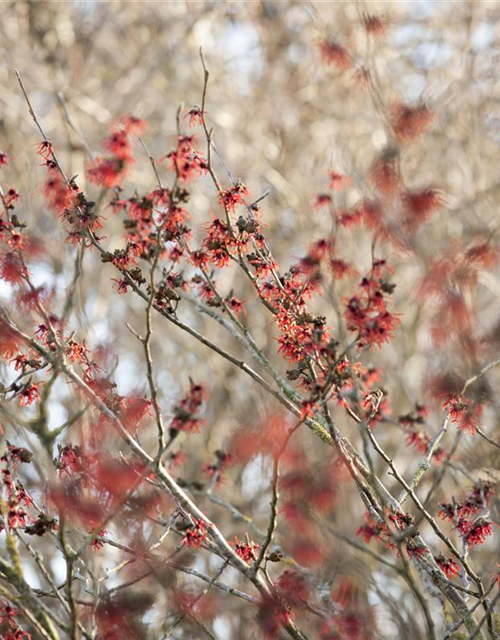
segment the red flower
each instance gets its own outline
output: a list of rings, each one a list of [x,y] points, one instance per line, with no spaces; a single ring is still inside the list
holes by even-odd
[[[14,462],[30,463],[33,458],[32,452],[25,448],[21,447],[16,447],[7,442],[8,452],[10,459]]]
[[[0,167],[8,165],[8,157],[5,153],[0,151]]]
[[[176,172],[180,180],[186,182],[191,179],[206,172],[208,167],[206,161],[198,155],[194,147],[194,136],[178,136],[177,141],[177,148],[166,155],[159,161],[167,160],[169,169]]]
[[[415,543],[411,543],[406,545],[406,548],[409,558],[421,557],[425,554],[429,553],[428,549],[426,547],[422,546],[415,546],[414,547]]]
[[[413,106],[402,104],[398,104],[393,107],[392,112],[392,125],[395,133],[401,142],[410,142],[421,134],[432,120],[432,114],[428,107],[424,104]]]
[[[167,458],[168,464],[173,468],[177,468],[181,466],[186,460],[186,455],[185,451],[180,450],[170,453]]]
[[[88,350],[85,346],[85,343],[78,343],[72,340],[70,340],[67,345],[67,349],[66,354],[68,358],[69,362],[78,362],[85,363],[87,360],[87,356]]]
[[[7,359],[14,357],[19,350],[19,338],[17,334],[4,319],[0,317],[0,355]]]
[[[45,182],[44,193],[48,203],[48,206],[58,213],[62,213],[71,208],[76,204],[76,199],[78,195],[78,188],[69,186],[59,172],[49,171]]]
[[[19,508],[14,508],[9,510],[7,516],[8,524],[9,528],[13,529],[26,526],[26,521],[25,519],[27,514],[22,508],[18,507]]]
[[[76,447],[72,445],[67,445],[59,449],[59,453],[58,458],[55,462],[57,468],[60,475],[65,473],[69,475],[75,472],[82,470],[84,462],[84,458],[79,447]]]
[[[446,559],[442,554],[434,557],[434,559],[445,575],[449,578],[453,578],[457,576],[460,572],[460,566],[451,558]]]
[[[197,125],[195,124],[203,125],[204,121],[204,116],[199,106],[195,104],[188,112],[184,117],[189,117],[189,126],[191,127]]]
[[[222,205],[229,210],[234,211],[237,205],[242,204],[244,199],[249,193],[247,188],[239,180],[234,186],[227,190],[222,191],[219,195],[219,199]]]
[[[396,513],[392,514],[389,514],[389,519],[395,526],[398,531],[403,531],[414,524],[415,520],[414,516],[408,513]]]
[[[124,400],[124,405],[120,413],[120,418],[129,429],[137,429],[143,419],[147,416],[152,416],[151,409],[153,402],[141,397],[126,397]]]
[[[308,418],[313,417],[315,412],[317,408],[316,402],[312,400],[304,400],[301,404],[301,409],[300,420],[304,420]]]
[[[356,272],[348,263],[343,260],[339,259],[331,259],[329,263],[330,268],[332,272],[333,277],[340,280],[344,278],[348,278],[353,276]]]
[[[125,163],[132,161],[132,155],[127,133],[125,129],[119,129],[115,131],[105,140],[104,145],[107,150],[116,158],[123,160]]]
[[[128,292],[129,283],[124,279],[116,279],[112,278],[111,280],[116,283],[117,283],[117,290],[120,295],[124,294]]]
[[[397,165],[397,152],[392,149],[386,149],[381,155],[376,158],[372,165],[370,172],[370,179],[376,187],[383,195],[390,196],[395,193],[399,186],[399,175]],[[375,211],[370,213],[376,213]]]
[[[27,239],[27,237],[16,231],[12,231],[9,239],[6,243],[13,249],[22,250],[24,247]]]
[[[420,432],[412,431],[407,434],[406,440],[407,444],[415,446],[416,450],[422,453],[426,453],[429,444],[429,440],[425,435]],[[400,419],[400,423],[403,424],[402,419]]]
[[[329,194],[323,193],[315,195],[315,199],[313,204],[313,208],[317,210],[323,207],[329,206],[332,202],[332,198]]]
[[[371,15],[366,15],[364,19],[364,26],[367,32],[375,37],[377,37],[385,35],[386,29],[386,23],[387,21],[383,18]]]
[[[458,511],[456,504],[448,503],[439,503],[440,509],[438,515],[441,519],[453,521],[457,515]]]
[[[14,363],[14,367],[16,371],[24,371],[24,370],[27,366],[28,362],[28,358],[25,354],[20,353],[10,360],[12,361],[10,362]]]
[[[48,141],[45,140],[38,144],[37,149],[37,154],[44,158],[44,159],[48,160],[51,158],[52,154],[52,144]]]
[[[240,541],[235,534],[235,542],[229,541],[230,546],[234,546],[236,554],[246,562],[249,563],[253,560],[257,559],[256,551],[260,548],[260,545],[254,542],[247,539],[247,541]]]
[[[15,609],[8,604],[4,604],[0,610],[0,637],[6,640],[32,640],[32,635],[24,631],[18,626],[14,618],[20,615],[19,610]]]
[[[245,311],[243,304],[239,299],[234,296],[230,298],[225,300],[226,303],[233,313],[238,317],[241,313]]]
[[[19,203],[19,195],[17,191],[10,187],[2,198],[3,204],[6,209],[14,209],[15,204]]]
[[[198,519],[193,525],[186,529],[182,541],[182,545],[198,549],[207,538],[206,523],[202,519]]]
[[[342,72],[352,66],[352,60],[350,55],[345,48],[332,41],[323,38],[319,43],[319,47],[321,55],[325,62],[334,66]]]
[[[344,187],[349,185],[351,182],[350,178],[347,176],[339,173],[335,171],[330,171],[329,174],[330,180],[329,184],[329,188],[336,191],[341,191]]]
[[[379,346],[392,338],[395,330],[400,323],[399,317],[395,314],[390,313],[387,309],[387,299],[395,287],[383,277],[384,271],[388,273],[385,261],[374,261],[372,268],[372,277],[365,277],[360,282],[358,295],[352,296],[349,300],[344,314],[348,330],[359,332],[358,347]]]
[[[348,228],[356,226],[362,222],[363,216],[363,208],[356,208],[351,211],[341,212],[337,217],[337,222],[343,227]]]
[[[91,544],[91,548],[95,551],[102,549],[105,543],[104,541],[98,539],[98,538],[103,537],[105,537],[109,532],[105,529],[101,529],[97,534],[97,535],[94,539]]]
[[[38,390],[39,384],[31,384],[25,385],[18,395],[19,401],[19,406],[24,406],[29,405],[36,401],[40,398]]]
[[[124,178],[127,169],[127,165],[124,160],[118,157],[111,157],[109,158],[99,157],[90,163],[87,169],[87,174],[90,181],[94,183],[105,187],[110,188],[120,185]]]
[[[428,188],[421,191],[407,191],[405,195],[405,201],[411,213],[420,221],[424,221],[433,213],[443,207],[444,202],[442,193],[441,193],[435,189]]]
[[[141,119],[130,116],[126,116],[114,127],[109,137],[105,140],[104,145],[106,149],[110,152],[110,155],[105,157],[98,157],[91,162],[87,169],[87,174],[90,181],[108,188],[119,186],[122,182],[134,160],[132,154],[129,137],[130,134],[140,135],[145,127],[145,122]]]
[[[457,527],[467,544],[472,547],[472,546],[482,544],[486,541],[487,537],[493,534],[492,523],[483,518],[480,518],[474,522],[469,522],[462,518],[460,518]]]
[[[194,266],[203,269],[205,269],[209,262],[209,258],[206,252],[201,250],[195,250],[190,253],[189,260]]]
[[[259,605],[259,610],[257,616],[257,622],[265,640],[274,640],[278,637],[279,631],[281,626],[290,622],[291,617],[291,613],[277,598],[270,594],[264,594]]]
[[[18,284],[23,281],[27,274],[22,262],[21,257],[16,252],[9,252],[3,256],[0,262],[0,277],[11,284]]]
[[[471,401],[466,398],[465,397],[455,393],[447,397],[445,402],[443,408],[447,409],[452,422],[457,424],[458,429],[462,430],[471,435],[474,435],[479,425],[477,420],[481,413],[481,409],[480,405],[472,405]]]
[[[366,543],[370,543],[373,538],[379,541],[382,541],[382,538],[388,536],[389,532],[385,523],[381,523],[375,522],[369,513],[365,513],[364,520],[365,518],[365,524],[361,525],[357,530],[355,534],[363,538]]]
[[[144,120],[137,117],[132,116],[128,115],[129,116],[123,116],[119,122],[120,125],[123,126],[127,134],[141,136],[146,128],[147,124]]]
[[[188,393],[174,408],[173,412],[174,416],[171,425],[171,429],[178,431],[185,431],[191,433],[200,431],[200,426],[206,423],[197,415],[206,396],[205,390],[203,386],[192,382]]]

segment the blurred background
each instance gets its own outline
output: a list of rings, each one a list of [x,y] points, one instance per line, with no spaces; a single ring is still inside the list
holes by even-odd
[[[35,150],[40,139],[17,84],[14,69],[18,68],[34,107],[68,175],[78,174],[77,182],[87,194],[97,195],[96,187],[85,182],[89,151],[98,153],[112,123],[127,113],[149,122],[143,138],[155,159],[175,148],[177,108],[184,114],[202,99],[203,71],[198,50],[202,47],[210,77],[205,111],[218,153],[213,164],[223,186],[230,186],[226,168],[248,186],[253,200],[270,190],[262,205],[262,220],[268,240],[283,271],[305,254],[310,243],[331,233],[334,215],[374,196],[370,175],[374,163],[393,142],[387,120],[395,105],[426,103],[433,118],[423,134],[397,151],[406,190],[439,189],[443,206],[402,245],[389,241],[378,242],[376,256],[387,258],[394,269],[393,311],[402,314],[402,325],[391,344],[362,356],[364,366],[380,368],[393,420],[412,411],[416,403],[430,405],[427,433],[435,434],[442,416],[435,380],[457,375],[463,381],[500,353],[500,283],[495,262],[474,274],[478,286],[464,287],[458,275],[451,283],[464,299],[472,318],[464,334],[438,300],[417,293],[435,260],[459,255],[478,242],[495,243],[498,226],[500,111],[499,57],[500,5],[494,2],[332,2],[284,1],[50,2],[17,0],[0,4],[0,148],[12,159],[1,180],[21,193],[21,211],[41,247],[35,260],[34,279],[60,294],[66,288],[75,253],[41,196],[45,174]],[[202,467],[221,448],[227,450],[241,430],[264,428],[279,408],[237,370],[172,326],[157,319],[153,341],[157,376],[164,406],[170,409],[188,385],[188,376],[207,385],[206,429],[185,447],[189,454],[181,473],[188,481],[203,480]],[[283,517],[276,542],[318,576],[317,582],[341,601],[342,581],[347,575],[359,601],[373,607],[374,619],[385,620],[380,634],[372,620],[372,637],[424,638],[422,619],[407,588],[373,559],[312,522],[306,537]],[[79,339],[106,352],[106,363],[122,394],[147,394],[141,348],[124,326],[124,318],[139,330],[143,325],[143,306],[130,295],[119,297],[110,280],[116,274],[93,255],[86,255],[73,321]],[[351,485],[330,478],[330,452],[306,430],[297,436],[301,469],[315,469],[325,485],[335,484],[331,501],[322,516],[337,533],[354,539],[365,510]],[[268,510],[271,461],[261,454],[233,468],[218,491],[265,528]],[[276,331],[255,300],[254,294],[236,270],[225,270],[217,281],[247,304],[247,322],[259,344],[283,374],[287,366],[277,356]],[[479,440],[462,439],[456,462],[444,480],[446,495],[485,474],[498,475],[498,455]],[[362,275],[371,268],[373,231],[363,227],[337,230],[338,252]],[[237,605],[212,615],[211,627],[219,639],[260,637]],[[194,185],[189,208],[196,241],[217,202],[212,183],[203,177]],[[345,335],[341,319],[342,301],[353,292],[356,278],[336,284],[331,294],[314,303],[337,335]],[[418,460],[397,425],[382,424],[379,437],[409,478]],[[152,191],[156,181],[142,147],[135,145],[135,166],[124,186],[125,195]],[[242,350],[218,325],[186,308],[181,315],[200,331],[239,356]],[[499,378],[492,372],[488,383],[473,392],[489,403],[485,410],[485,431],[498,434],[497,406],[491,392]],[[353,59],[348,73],[323,58],[318,45],[324,38],[340,43]],[[327,189],[330,170],[350,176],[351,187],[334,193],[331,207],[314,208],[315,197]],[[63,384],[50,402],[50,426],[57,426],[69,415],[74,399]],[[122,223],[106,208],[104,234],[109,247],[121,246]],[[214,513],[226,533],[245,534],[225,510]],[[491,542],[475,554],[487,572],[496,555]],[[355,427],[339,412],[339,425],[356,440]],[[376,98],[362,80],[367,69],[376,80]],[[321,554],[299,553],[305,539],[322,550]],[[181,625],[171,637],[191,638],[195,632]],[[377,33],[367,34],[366,20],[376,17]],[[442,443],[448,449],[456,437],[454,426]],[[10,286],[1,284],[2,300],[10,301]],[[200,128],[195,130],[202,152],[206,148]],[[422,492],[431,486],[433,471]],[[73,441],[68,433],[59,442]],[[180,121],[188,134],[188,120]]]

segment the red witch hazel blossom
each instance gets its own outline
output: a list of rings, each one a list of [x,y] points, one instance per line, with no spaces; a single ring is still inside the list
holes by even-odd
[[[208,532],[207,531],[207,526],[206,522],[202,519],[198,519],[191,525],[186,528],[182,540],[182,545],[196,549],[198,549],[207,539]]]
[[[344,71],[352,67],[353,61],[348,51],[342,45],[330,40],[324,39],[319,42],[319,47],[322,58],[326,63],[335,67],[340,71]]]
[[[204,123],[204,115],[201,109],[198,105],[194,105],[187,113],[183,118],[189,118],[189,126],[192,127],[198,125],[202,126]]]
[[[196,433],[200,431],[200,427],[205,424],[204,420],[199,416],[200,409],[206,398],[206,391],[202,385],[191,382],[188,394],[173,408],[173,418],[171,424],[171,431],[176,432],[181,431],[192,432]]]
[[[167,167],[176,174],[180,181],[187,182],[207,172],[207,163],[197,152],[195,146],[195,136],[178,135],[176,150],[170,152],[159,161],[167,161]]]
[[[21,612],[8,604],[9,603],[0,603],[0,636],[5,640],[31,640],[32,636],[31,634],[22,630],[15,619],[21,616]]]
[[[248,539],[248,535],[246,541],[239,540],[238,536],[235,536],[234,542],[230,541],[230,543],[234,548],[236,554],[246,562],[249,563],[253,561],[257,560],[258,555],[257,555],[260,545]]]
[[[32,383],[30,384],[26,384],[21,390],[18,395],[19,399],[19,406],[25,406],[30,405],[38,400],[40,396],[38,391],[39,387],[39,384]]]
[[[106,537],[109,533],[109,531],[105,529],[101,529],[97,534],[91,544],[91,546],[94,551],[98,551],[102,549],[103,548],[105,543],[104,541],[99,539],[99,538]]]
[[[243,183],[237,182],[234,186],[229,189],[222,191],[219,195],[219,199],[221,204],[226,208],[233,212],[234,212],[237,206],[244,203],[244,198],[250,193]]]
[[[134,161],[131,148],[130,135],[141,135],[145,127],[145,123],[139,119],[131,117],[125,117],[117,124],[113,126],[110,136],[105,140],[104,145],[110,155],[103,157],[99,157],[92,161],[87,170],[87,174],[90,181],[108,188],[119,186],[127,174]]]
[[[60,475],[65,474],[71,474],[82,469],[83,460],[80,448],[72,445],[67,445],[63,447],[59,446],[59,454],[55,461],[55,465],[57,468]]]
[[[385,260],[374,260],[371,273],[360,281],[357,295],[352,296],[347,302],[346,306],[345,317],[348,329],[358,335],[357,343],[359,348],[379,346],[388,341],[393,337],[395,330],[401,322],[400,316],[390,312],[387,307],[387,302],[395,287],[396,286],[387,279],[391,272]]]
[[[16,529],[24,529],[25,533],[31,534],[29,523],[32,519],[28,510],[34,503],[18,479],[18,471],[17,467],[19,463],[29,464],[33,458],[33,454],[28,450],[24,448],[20,448],[7,443],[7,449],[0,459],[2,467],[1,474],[2,496],[1,505],[4,518],[0,523],[0,531],[3,531],[5,525],[10,532]]]
[[[489,503],[494,497],[499,485],[489,482],[479,482],[470,492],[464,496],[462,501],[458,501],[454,499],[451,503],[440,503],[440,508],[439,515],[443,520],[455,523],[453,528],[462,537],[464,544],[470,547],[484,544],[489,536],[494,533],[493,527],[494,523],[486,518],[484,514],[488,513]]]
[[[441,553],[440,555],[433,557],[439,567],[448,578],[453,578],[459,575],[461,571],[460,565],[452,558],[446,559]]]
[[[457,525],[457,528],[463,538],[465,543],[470,547],[483,544],[489,536],[493,534],[492,522],[489,521],[481,517],[473,522],[469,522],[463,518],[460,518]]]
[[[215,453],[216,462],[212,464],[206,463],[203,467],[203,472],[209,476],[218,488],[225,480],[225,474],[227,467],[230,467],[233,463],[233,457],[228,453],[218,449]]]
[[[478,421],[482,412],[482,407],[479,405],[475,405],[468,399],[461,395],[453,394],[447,398],[443,406],[447,409],[452,422],[457,424],[457,428],[471,435],[475,434],[477,429],[480,425]]]

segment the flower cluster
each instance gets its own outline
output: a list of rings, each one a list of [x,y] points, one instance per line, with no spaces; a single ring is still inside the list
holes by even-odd
[[[346,187],[350,185],[351,181],[349,177],[336,171],[329,171],[329,180],[328,189],[332,192],[340,192]],[[334,198],[332,193],[324,192],[315,195],[313,205],[313,209],[317,210],[325,207],[329,207],[334,204]]]
[[[205,173],[208,167],[206,162],[195,149],[195,140],[194,136],[180,135],[177,138],[177,148],[169,153],[160,160],[167,161],[167,165],[168,169],[174,172],[179,180],[183,182],[187,182]]]
[[[19,611],[7,603],[5,603],[0,606],[0,636],[5,640],[31,640],[32,635],[22,630],[14,619],[20,615]]]
[[[393,337],[395,330],[400,323],[399,316],[390,312],[387,307],[388,298],[396,286],[387,279],[389,271],[385,260],[374,260],[370,274],[362,279],[359,285],[357,294],[353,296],[347,301],[345,315],[348,330],[357,333],[357,348],[369,348],[373,346],[379,346],[388,341]]]
[[[232,465],[233,461],[232,455],[219,449],[215,451],[216,462],[212,464],[206,463],[203,467],[203,472],[209,476],[215,484],[215,486],[220,486],[224,480],[224,475],[227,467]]]
[[[105,140],[104,145],[109,153],[107,156],[100,156],[91,162],[87,169],[87,174],[90,181],[94,183],[108,188],[117,187],[122,183],[130,168],[134,161],[131,148],[130,135],[141,135],[145,127],[145,123],[140,119],[128,116],[124,118],[118,123],[113,126],[110,136]]]
[[[235,536],[234,542],[229,542],[234,548],[236,554],[246,562],[249,563],[257,559],[257,551],[260,547],[259,544],[249,540],[248,536],[246,541],[239,540],[238,536]]]
[[[400,104],[393,105],[391,117],[391,123],[395,134],[400,142],[411,142],[423,133],[433,119],[433,115],[428,106],[424,103],[414,105]]]
[[[413,411],[404,415],[399,416],[398,421],[406,433],[406,442],[409,446],[413,446],[419,453],[426,454],[433,439],[424,431],[418,427],[425,424],[425,420],[429,413],[429,408],[423,405],[417,403]],[[446,451],[443,447],[437,446],[433,452],[433,457],[436,462],[440,463],[446,455]]]
[[[375,522],[370,516],[366,516],[366,522],[359,527],[356,531],[356,535],[362,537],[366,543],[370,543],[373,538],[381,542],[383,537],[387,536],[388,532],[386,525],[382,523]]]
[[[80,189],[73,178],[68,180],[63,174],[57,162],[49,158],[53,157],[51,144],[47,142],[48,146],[42,151],[46,154],[47,173],[44,191],[48,207],[57,214],[66,226],[67,235],[66,242],[73,245],[83,242],[89,247],[91,243],[89,236],[102,228],[101,218],[95,211],[95,202],[89,201]]]
[[[15,477],[15,470],[17,462],[27,463],[31,462],[32,456],[28,450],[7,444],[7,449],[1,457],[0,461],[2,465],[1,472],[1,484],[3,485],[5,493],[5,506],[6,514],[5,519],[6,525],[9,529],[24,528],[30,516],[24,508],[31,506],[32,500],[22,485]],[[3,530],[4,526],[3,521],[0,525],[0,530]]]
[[[334,41],[326,39],[319,40],[319,49],[322,57],[325,62],[333,66],[340,71],[345,71],[352,67],[353,63],[353,60],[349,52],[342,46]]]
[[[446,398],[443,407],[447,410],[452,422],[457,424],[457,428],[471,435],[475,434],[478,427],[480,426],[478,421],[482,413],[482,409],[481,405],[472,403],[470,400],[459,394],[452,394]]]
[[[29,405],[40,399],[39,389],[40,383],[25,383],[22,387],[18,394],[19,406],[23,407]]]
[[[483,544],[489,536],[493,534],[492,522],[489,521],[482,517],[472,522],[468,521],[464,518],[460,518],[457,525],[457,528],[464,540],[465,544],[471,547],[475,545]]]
[[[207,235],[203,242],[202,248],[204,253],[205,261],[210,263],[219,268],[226,267],[229,263],[231,256],[246,251],[248,243],[248,237],[238,237],[229,227],[226,222],[214,216],[212,222],[207,224]],[[197,266],[204,266],[203,262],[198,258]]]
[[[64,446],[58,445],[58,456],[54,459],[54,463],[60,475],[66,474],[69,475],[83,471],[84,465],[84,460],[81,448],[70,444]]]
[[[206,423],[199,415],[199,412],[203,403],[206,398],[206,393],[203,385],[197,384],[191,381],[189,390],[186,396],[179,401],[175,406],[173,410],[173,417],[170,428],[172,433],[174,434],[180,431],[184,431],[190,433],[196,433],[200,431],[200,427]]]
[[[469,494],[465,495],[461,501],[454,500],[450,503],[440,503],[440,508],[439,515],[443,520],[447,520],[455,524],[455,528],[460,534],[465,544],[471,547],[475,545],[483,544],[489,536],[493,534],[492,523],[484,517],[488,510],[488,502],[497,489],[497,485],[491,482],[485,482],[481,481],[473,487]]]
[[[247,187],[240,181],[239,181],[230,188],[226,190],[222,190],[219,195],[219,200],[222,205],[227,209],[234,212],[237,206],[244,203],[244,198],[249,194]]]
[[[189,126],[191,127],[197,125],[197,124],[201,126],[204,124],[204,115],[201,109],[198,105],[194,105],[187,113],[183,118],[189,117]]]
[[[200,547],[202,543],[206,541],[207,537],[207,527],[206,522],[202,519],[198,519],[191,525],[186,528],[183,535],[182,541],[182,545],[196,549]]]
[[[499,257],[498,251],[489,238],[484,239],[480,237],[467,245],[455,242],[446,254],[435,259],[429,266],[427,272],[420,285],[419,292],[421,299],[435,303],[431,329],[431,334],[436,344],[442,347],[448,345],[465,353],[472,353],[475,347],[474,342],[475,312],[471,303],[472,293],[478,282],[482,272],[496,264]]]
[[[448,578],[453,578],[460,574],[460,567],[456,561],[451,557],[447,559],[441,554],[433,557],[439,567]]]

